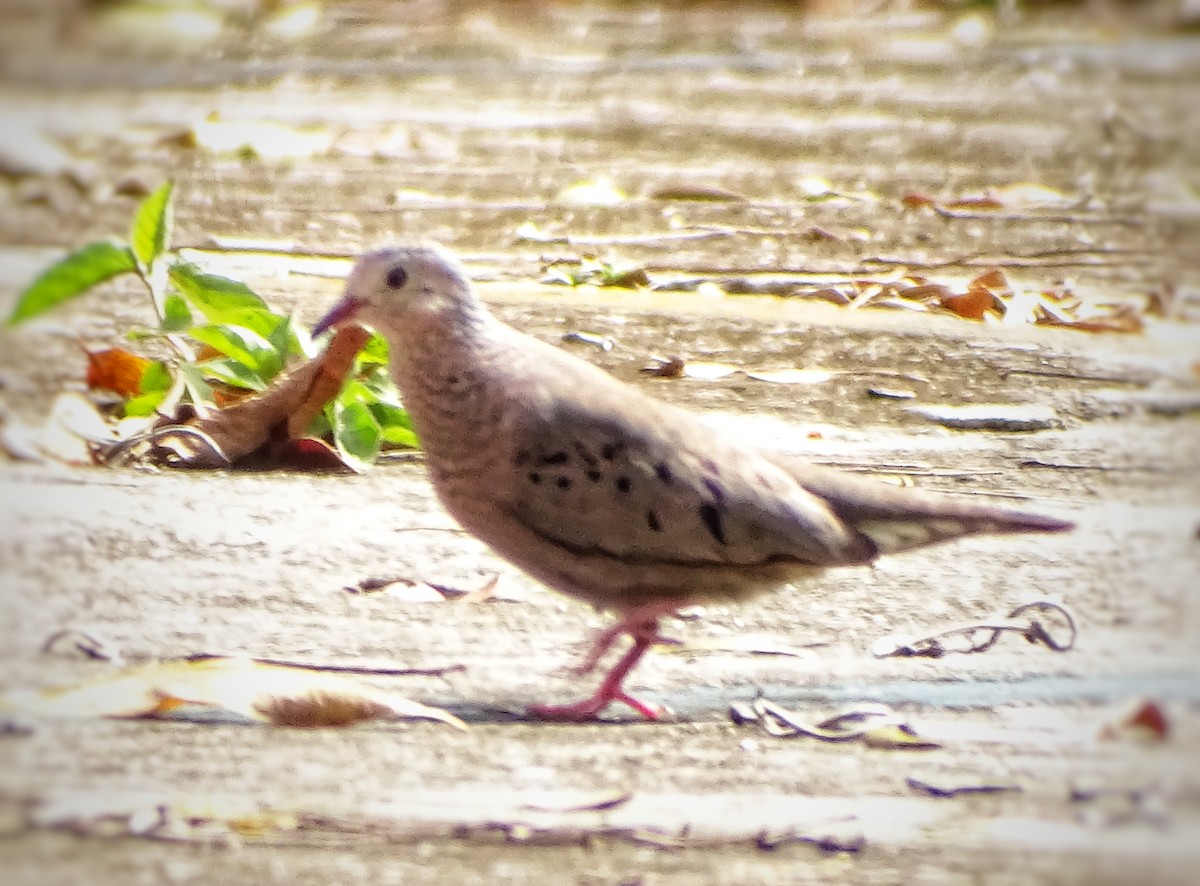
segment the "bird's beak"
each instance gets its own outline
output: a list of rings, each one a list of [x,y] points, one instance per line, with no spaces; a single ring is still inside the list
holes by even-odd
[[[347,294],[332,307],[314,326],[311,333],[314,338],[324,332],[352,318],[363,305],[363,301],[351,295]]]

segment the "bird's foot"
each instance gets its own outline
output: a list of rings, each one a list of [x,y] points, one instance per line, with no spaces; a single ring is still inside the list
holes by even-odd
[[[639,619],[627,618],[620,623],[609,639],[602,636],[599,646],[606,651],[621,633],[629,633],[634,642],[606,676],[592,697],[576,704],[562,706],[544,705],[531,706],[528,710],[530,715],[538,719],[574,722],[586,722],[598,719],[598,715],[610,702],[618,701],[627,705],[647,720],[657,720],[663,715],[664,709],[637,699],[625,692],[622,685],[625,678],[654,642],[660,640],[657,616],[650,616],[643,610]]]
[[[615,701],[624,703],[646,720],[653,721],[660,719],[667,711],[666,707],[653,703],[643,701],[624,692],[604,693],[603,688],[593,696],[581,702],[564,705],[538,704],[527,707],[527,714],[534,719],[551,722],[569,722],[578,723],[600,721],[599,713],[610,703]]]

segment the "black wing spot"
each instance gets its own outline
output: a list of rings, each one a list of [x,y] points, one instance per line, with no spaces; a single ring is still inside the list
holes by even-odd
[[[630,478],[627,476],[619,476],[615,482],[615,486],[618,491],[622,493],[626,493],[630,491],[632,484]]]
[[[586,472],[586,476],[593,482],[598,482],[602,477],[602,472],[595,469],[591,469]]]
[[[556,484],[559,488],[564,490],[569,489],[572,484],[571,479],[565,476],[559,476],[556,481]]]
[[[515,466],[522,466],[530,462],[532,455],[529,449],[522,448],[516,452],[513,462]]]
[[[548,454],[542,455],[538,460],[538,464],[545,466],[566,464],[569,460],[569,453],[560,450]]]
[[[672,483],[674,478],[669,466],[666,462],[661,462],[655,465],[655,471],[656,475],[661,482],[668,485]]]
[[[602,458],[607,461],[613,461],[616,457],[624,448],[623,444],[610,442],[603,445],[600,452]]]
[[[589,466],[594,466],[598,463],[596,458],[588,448],[582,443],[575,441],[573,447],[578,455],[582,462]]]
[[[540,473],[534,471],[528,473],[528,479],[532,484],[537,485],[541,483],[542,477]]]
[[[720,512],[713,504],[705,504],[700,506],[699,511],[701,518],[709,532],[718,543],[726,546],[727,542]]]
[[[661,531],[661,524],[657,515],[653,510],[648,510],[646,514],[647,524],[651,530],[657,532]]]

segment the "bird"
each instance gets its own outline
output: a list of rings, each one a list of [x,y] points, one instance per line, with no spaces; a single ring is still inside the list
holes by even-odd
[[[558,592],[615,614],[617,620],[599,634],[576,673],[587,674],[627,634],[631,642],[590,697],[571,704],[529,706],[531,718],[575,722],[595,721],[611,702],[623,703],[645,719],[659,719],[666,708],[628,694],[623,681],[661,636],[660,621],[686,607],[737,603],[765,593],[815,581],[826,569],[869,565],[879,557],[978,533],[1059,533],[1073,528],[1073,522],[857,476],[756,445],[731,432],[715,428],[698,412],[668,404],[579,357],[503,323],[479,300],[458,257],[438,244],[421,242],[367,252],[348,274],[343,296],[313,327],[314,336],[348,323],[371,327],[387,341],[390,371],[423,449],[432,486],[442,505],[459,524],[525,573]]]

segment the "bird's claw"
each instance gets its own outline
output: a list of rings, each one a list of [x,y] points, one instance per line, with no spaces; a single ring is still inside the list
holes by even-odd
[[[599,714],[612,702],[617,701],[625,704],[646,720],[653,721],[661,719],[668,711],[666,707],[650,702],[645,702],[622,691],[608,695],[600,693],[586,700],[572,704],[562,705],[538,704],[527,707],[527,713],[531,718],[548,722],[563,722],[580,723],[601,721]]]

